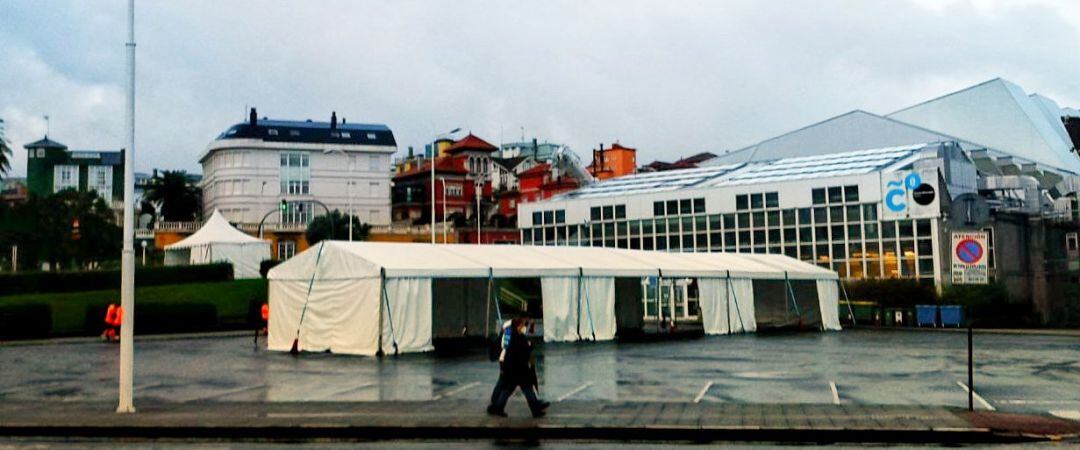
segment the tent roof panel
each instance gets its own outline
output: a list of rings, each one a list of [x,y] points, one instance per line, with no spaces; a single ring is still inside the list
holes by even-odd
[[[261,244],[269,246],[266,242],[242,232],[233,227],[217,209],[200,229],[190,236],[178,242],[166,246],[165,250],[190,248],[213,243],[222,244]]]

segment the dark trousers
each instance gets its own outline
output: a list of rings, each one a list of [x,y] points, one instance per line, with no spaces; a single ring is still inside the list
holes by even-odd
[[[531,384],[514,384],[504,381],[502,375],[496,386],[498,390],[495,392],[498,394],[492,404],[492,409],[498,411],[504,411],[507,403],[509,399],[516,389],[520,388],[528,403],[530,410],[535,414],[542,411],[542,406]],[[498,385],[498,384],[502,385],[500,390]]]
[[[489,405],[494,406],[498,400],[501,393],[506,387],[507,383],[505,379],[505,375],[501,372],[491,394]]]

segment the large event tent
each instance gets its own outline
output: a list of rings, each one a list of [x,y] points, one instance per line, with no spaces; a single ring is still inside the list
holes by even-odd
[[[243,233],[232,226],[217,209],[213,214],[199,230],[190,236],[178,242],[165,246],[165,265],[203,264],[222,262],[232,263],[235,279],[260,278],[260,262],[270,259],[270,243]]]
[[[487,288],[472,291],[461,307],[468,310],[470,302],[477,311],[464,313],[465,329],[472,323],[485,332],[497,326],[498,300],[493,301],[493,280],[513,278],[537,278],[541,281],[544,341],[613,340],[616,330],[616,279],[634,278],[640,280],[670,277],[697,278],[705,333],[714,334],[755,331],[764,311],[798,312],[800,324],[813,324],[827,330],[839,330],[837,276],[834,272],[780,255],[705,253],[672,253],[602,248],[484,245],[444,245],[324,241],[273,268],[268,274],[270,311],[268,349],[288,352],[296,339],[300,350],[369,355],[384,353],[428,351],[432,349],[434,323],[458,312],[435,313],[448,294],[435,286],[440,279],[472,279]],[[770,298],[755,298],[755,291],[768,292]],[[480,318],[470,323],[469,315]]]

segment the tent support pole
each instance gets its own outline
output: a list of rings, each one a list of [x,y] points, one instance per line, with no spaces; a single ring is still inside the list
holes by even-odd
[[[380,273],[381,283],[381,295],[385,304],[386,316],[389,323],[390,332],[395,356],[399,354],[399,348],[396,339],[392,317],[390,310],[389,299],[386,287],[386,283],[385,268],[382,268]],[[382,328],[380,323],[380,352],[381,350],[381,344]],[[383,317],[380,313],[380,319]]]
[[[729,281],[728,285],[733,301],[734,299],[737,315],[739,319],[742,334],[746,332],[745,324],[741,316],[741,310],[738,303],[738,299],[734,289],[731,285],[730,278],[730,271],[727,276]]]
[[[802,316],[797,304],[793,290],[789,279],[788,272],[786,271],[784,272],[785,278],[785,285],[790,296],[793,307],[796,315],[799,319],[800,329],[802,326]]]
[[[384,356],[383,347],[384,310],[382,298],[385,290],[385,268],[380,268],[380,295],[378,325],[378,332],[376,357],[380,357]]]
[[[577,335],[578,341],[582,341],[582,337],[580,332],[581,318],[581,296],[583,285],[583,277],[580,267],[579,270],[579,274],[577,290],[576,294],[576,309],[577,309],[575,330]]]
[[[298,323],[297,331],[290,352],[295,355],[299,353],[299,339],[302,326],[307,310],[314,281],[316,277],[322,252],[326,242],[322,242],[319,247],[316,258],[315,264],[309,284],[305,300]]]
[[[585,292],[586,310],[588,317],[592,339],[595,343],[596,339],[596,336],[594,323],[591,314],[591,303],[588,288],[587,286],[584,286]],[[579,268],[579,287],[583,284],[584,280],[583,273],[583,268]]]
[[[658,270],[657,284],[656,287],[655,299],[657,308],[656,314],[656,330],[658,334],[661,332],[661,322],[663,315],[661,295],[661,289],[663,277],[662,270]]]
[[[485,317],[485,326],[484,330],[486,336],[490,336],[490,323],[491,303],[493,287],[493,270],[489,267],[488,285],[486,302]]]
[[[850,299],[847,292],[844,284],[841,279],[838,278],[837,281],[843,293],[849,311],[849,315],[852,321],[852,327],[857,325],[855,316],[854,315]]]
[[[726,304],[725,309],[725,316],[727,323],[727,334],[733,334],[731,328],[731,305],[731,286],[730,271],[728,271],[725,282],[725,300]]]

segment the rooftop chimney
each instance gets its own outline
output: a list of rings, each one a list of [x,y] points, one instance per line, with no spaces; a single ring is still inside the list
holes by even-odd
[[[256,108],[252,107],[250,110],[249,117],[249,124],[253,127],[257,125],[257,122],[258,118]]]
[[[330,122],[330,129],[334,131],[337,127],[337,121],[336,112],[335,110],[332,114]]]

